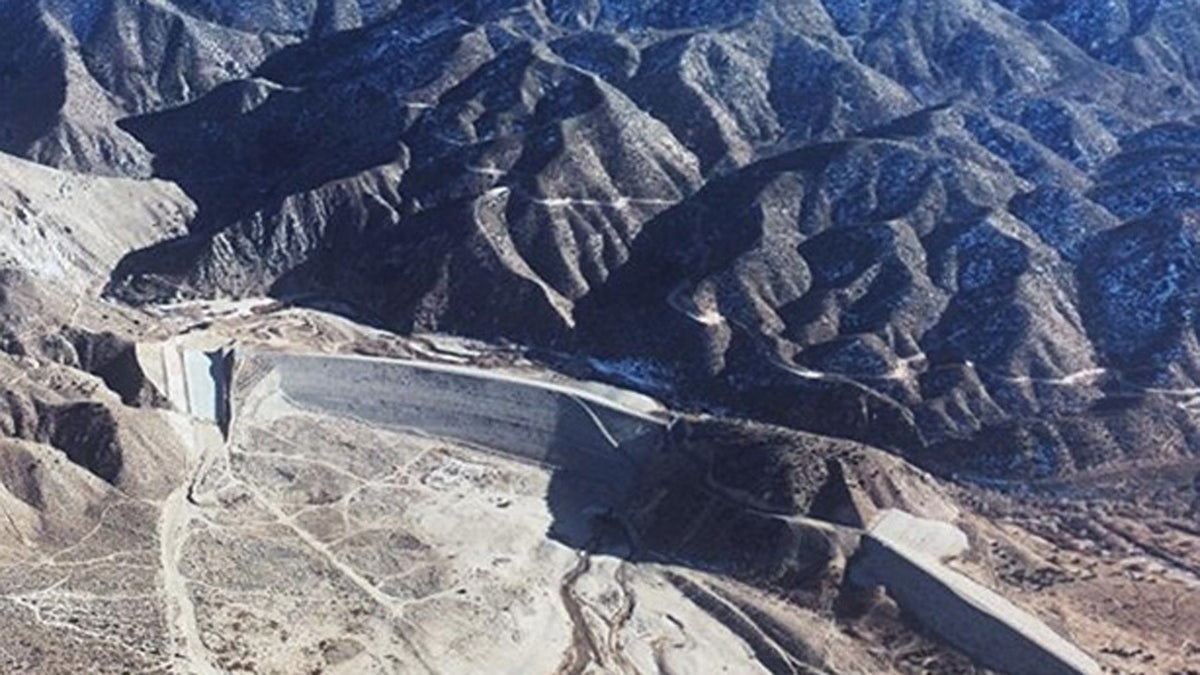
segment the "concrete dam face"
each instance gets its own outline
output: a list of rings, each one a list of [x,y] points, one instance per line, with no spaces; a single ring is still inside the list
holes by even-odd
[[[277,395],[297,408],[360,420],[371,424],[461,442],[488,451],[606,483],[615,498],[627,497],[634,488],[636,469],[663,445],[667,423],[647,409],[637,409],[585,389],[468,368],[349,356],[304,355],[238,351],[234,379],[234,418],[251,411],[255,403]]]

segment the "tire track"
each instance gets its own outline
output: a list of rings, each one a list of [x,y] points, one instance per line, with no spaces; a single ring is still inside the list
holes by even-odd
[[[179,567],[191,517],[186,499],[187,487],[185,482],[172,493],[163,504],[159,525],[161,571],[164,597],[168,614],[168,624],[171,628],[176,642],[183,650],[178,656],[183,658],[189,672],[199,675],[216,675],[219,671],[215,668],[198,626],[195,605],[187,586],[188,580],[180,571]]]
[[[583,608],[575,594],[574,586],[579,579],[591,569],[591,554],[585,549],[579,551],[576,563],[562,578],[559,589],[560,598],[571,622],[572,628],[572,637],[571,644],[564,654],[563,663],[555,670],[556,675],[581,675],[589,664],[595,662],[598,666],[603,667],[603,663],[591,632],[583,612]]]
[[[609,626],[606,643],[607,650],[615,664],[622,672],[640,675],[639,669],[623,654],[619,640],[621,630],[625,627],[632,616],[636,605],[636,600],[629,583],[629,563],[621,560],[614,575],[614,581],[621,595],[621,604],[608,622]]]

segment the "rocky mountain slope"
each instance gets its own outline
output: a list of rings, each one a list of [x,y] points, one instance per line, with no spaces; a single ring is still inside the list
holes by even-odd
[[[56,166],[175,180],[198,206],[186,236],[129,255],[114,273],[108,292],[124,301],[151,303],[187,297],[313,296],[345,302],[359,318],[404,331],[448,331],[598,355],[659,373],[679,392],[771,420],[902,450],[931,466],[1003,478],[1055,476],[1115,461],[1189,455],[1197,442],[1191,402],[1200,363],[1192,309],[1197,276],[1192,147],[1199,141],[1194,53],[1200,18],[1189,3],[1006,2],[966,0],[945,3],[746,0],[732,3],[516,1],[262,4],[116,1],[88,3],[8,2],[9,92],[37,91],[39,106],[9,94],[5,149]]]
[[[151,171],[151,158],[137,141],[116,127],[119,120],[127,116],[182,104],[233,78],[244,76],[268,54],[309,37],[348,29],[379,18],[399,3],[386,1],[333,0],[301,3],[181,2],[146,0],[5,0],[0,4],[5,20],[0,36],[0,150],[62,167],[96,173],[144,176]]]
[[[1198,2],[1142,0],[454,0],[0,0],[0,533],[0,672],[167,672],[654,671],[982,673],[1005,662],[951,629],[937,602],[891,575],[859,577],[881,514],[899,508],[953,541],[935,574],[966,577],[1111,672],[1190,672],[1200,647],[1185,639],[1199,622],[1200,347],[1195,309],[1200,281]],[[646,401],[595,379],[652,394],[660,446],[622,446],[622,427],[585,400]],[[509,383],[474,389],[453,378],[395,379],[415,361],[431,371]],[[561,438],[566,451],[528,461],[537,437]],[[552,398],[512,394],[508,385],[556,392]]]

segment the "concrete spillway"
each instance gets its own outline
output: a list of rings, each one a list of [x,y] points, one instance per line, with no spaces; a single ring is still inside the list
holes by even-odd
[[[137,347],[138,361],[147,378],[174,404],[179,411],[200,422],[216,424],[225,434],[228,430],[230,394],[228,390],[233,360],[233,351],[225,346],[208,350],[186,347],[168,342],[156,344],[142,344]]]

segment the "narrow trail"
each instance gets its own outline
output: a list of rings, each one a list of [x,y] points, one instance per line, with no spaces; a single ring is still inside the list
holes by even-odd
[[[237,481],[257,503],[282,525],[287,528],[310,549],[317,554],[332,568],[364,593],[393,617],[411,627],[411,622],[404,618],[394,599],[384,593],[357,571],[340,560],[327,546],[302,528],[296,525],[291,518],[253,486],[244,481]],[[424,671],[430,673],[438,672],[425,658],[416,645],[403,631],[396,631],[398,637]]]
[[[163,503],[159,524],[160,542],[160,563],[173,638],[185,649],[178,656],[185,661],[187,672],[199,675],[214,675],[221,672],[212,665],[215,661],[206,649],[199,631],[195,605],[187,587],[189,581],[179,570],[190,523],[204,520],[205,506],[213,506],[202,489],[206,476],[224,462],[223,485],[235,483],[243,488],[258,504],[338,573],[368,596],[397,621],[408,623],[394,601],[352,568],[342,562],[327,546],[299,527],[275,504],[253,486],[231,475],[228,470],[228,461],[233,452],[233,432],[225,439],[215,424],[191,418],[191,447],[194,453],[187,474]],[[191,411],[189,372],[179,353],[179,370],[173,370],[174,360],[164,352],[163,357],[166,376],[178,381],[175,386],[183,392],[183,401]],[[425,672],[436,673],[409,637],[402,632],[397,632],[408,653],[400,655],[414,660]]]
[[[199,515],[191,498],[194,485],[207,469],[207,458],[224,450],[224,442],[213,438],[196,420],[190,420],[188,429],[180,430],[193,454],[188,459],[187,469],[179,484],[162,503],[158,527],[163,592],[167,607],[169,625],[176,644],[184,649],[178,656],[186,665],[187,672],[202,675],[215,675],[220,672],[213,664],[217,661],[205,646],[198,623],[195,604],[188,588],[189,581],[180,570],[190,525]],[[168,355],[165,350],[161,354],[164,382],[170,395],[173,386],[183,392],[187,406],[187,370],[182,361],[182,355]],[[191,415],[188,409],[183,414]]]
[[[213,660],[204,643],[197,623],[195,606],[187,586],[188,582],[180,571],[180,563],[184,544],[186,543],[188,526],[191,521],[190,507],[187,501],[188,482],[184,482],[171,493],[164,502],[159,522],[160,556],[164,598],[167,606],[168,622],[176,645],[182,646],[183,650],[178,656],[182,657],[188,672],[200,675],[217,675],[220,671],[212,665]]]
[[[760,344],[758,349],[783,371],[802,379],[826,382],[854,387],[894,403],[889,395],[873,387],[871,383],[892,382],[911,382],[927,371],[963,367],[972,369],[984,380],[990,379],[1017,385],[1070,388],[1084,386],[1096,386],[1103,378],[1114,377],[1136,395],[1155,395],[1188,397],[1188,400],[1178,403],[1179,407],[1190,412],[1200,411],[1200,387],[1168,388],[1129,384],[1121,372],[1102,366],[1087,368],[1054,377],[1038,377],[1006,373],[987,368],[970,360],[939,364],[921,370],[915,365],[927,361],[927,356],[922,353],[900,359],[890,371],[885,373],[850,373],[819,370],[797,365],[786,360],[770,344]],[[716,326],[730,323],[736,325],[751,334],[755,332],[725,316],[715,309],[695,310],[689,307],[684,298],[688,289],[685,284],[670,290],[665,301],[671,309],[704,326]]]
[[[2,510],[6,520],[5,521],[15,536],[22,546],[29,547],[29,542],[24,533],[17,523],[5,504],[0,503],[0,510]]]

